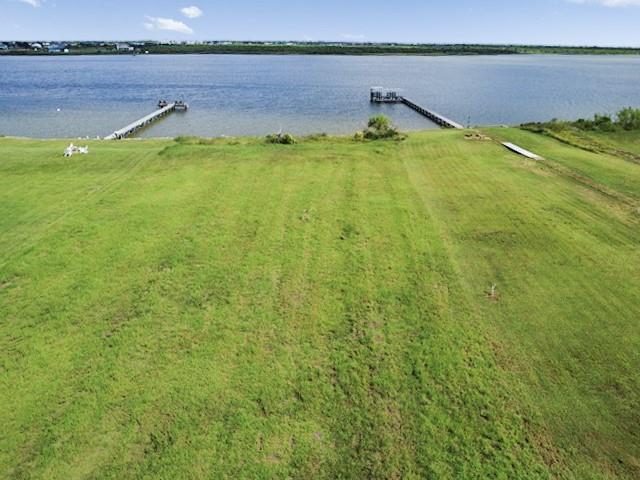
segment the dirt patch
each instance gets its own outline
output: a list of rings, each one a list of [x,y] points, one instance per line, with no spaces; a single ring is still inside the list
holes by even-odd
[[[5,279],[0,279],[0,291],[7,289],[11,287],[15,284],[19,277],[15,276],[10,276],[8,277],[3,278]]]
[[[561,456],[558,450],[553,443],[551,434],[543,429],[539,426],[534,426],[529,422],[525,420],[525,424],[528,434],[530,440],[546,465],[552,470],[558,468],[561,463]]]
[[[475,133],[469,133],[464,136],[465,140],[478,141],[492,141],[492,138],[477,132],[473,132]]]
[[[528,159],[524,159],[519,166],[523,169],[540,176],[545,177],[553,177],[553,174],[546,168],[538,162]]]
[[[579,191],[579,195],[590,204],[597,205],[604,209],[610,214],[625,225],[633,225],[637,224],[640,217],[640,206],[629,208],[629,205],[617,201],[608,196],[602,194],[589,188],[581,188]]]
[[[508,353],[508,349],[502,344],[494,340],[488,339],[487,343],[493,353],[495,361],[499,368],[514,375],[519,375],[523,373],[524,369],[521,364],[517,361]]]

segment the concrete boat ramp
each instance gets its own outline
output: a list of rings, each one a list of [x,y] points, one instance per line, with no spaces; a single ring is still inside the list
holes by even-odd
[[[509,142],[502,142],[502,145],[508,149],[518,154],[530,159],[538,161],[543,159],[542,157],[519,146]]]

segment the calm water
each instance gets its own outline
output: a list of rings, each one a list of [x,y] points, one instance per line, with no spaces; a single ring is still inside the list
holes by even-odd
[[[153,110],[159,98],[184,98],[192,106],[187,114],[174,114],[145,131],[143,136],[174,136],[182,134],[209,136],[232,135],[261,135],[281,129],[295,133],[350,133],[360,128],[370,115],[381,112],[388,114],[404,129],[435,128],[432,124],[404,106],[371,106],[368,100],[369,86],[376,85],[399,88],[404,95],[461,123],[484,124],[515,124],[527,121],[590,116],[597,112],[612,112],[629,105],[640,106],[640,57],[532,56],[450,57],[371,57],[243,56],[183,56],[55,57],[0,57],[0,135],[51,137],[104,136]]]

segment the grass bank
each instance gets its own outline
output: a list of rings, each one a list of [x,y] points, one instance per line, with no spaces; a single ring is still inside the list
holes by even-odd
[[[526,161],[479,135],[470,140],[460,131],[417,132],[402,142],[356,142],[328,137],[284,147],[250,139],[203,141],[196,139],[93,142],[90,155],[63,159],[64,141],[0,139],[0,405],[0,475],[7,478],[387,478],[637,478],[640,473],[639,360],[640,166],[616,154],[587,151],[545,136],[516,129],[485,130],[489,137],[513,141],[546,157],[543,162]]]

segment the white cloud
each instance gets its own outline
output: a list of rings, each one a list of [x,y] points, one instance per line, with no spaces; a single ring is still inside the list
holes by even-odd
[[[185,7],[181,9],[182,14],[188,18],[193,19],[201,17],[203,14],[203,12],[199,7],[195,6],[188,6],[190,7]]]
[[[160,30],[171,31],[190,35],[194,33],[193,29],[184,23],[183,22],[168,18],[146,16],[148,21],[143,24],[146,29],[151,30]]]
[[[33,7],[36,8],[41,6],[41,1],[39,0],[20,0],[20,2],[24,3]]]
[[[584,4],[590,3],[602,5],[608,7],[619,7],[636,6],[640,6],[640,0],[568,0],[573,3]]]

